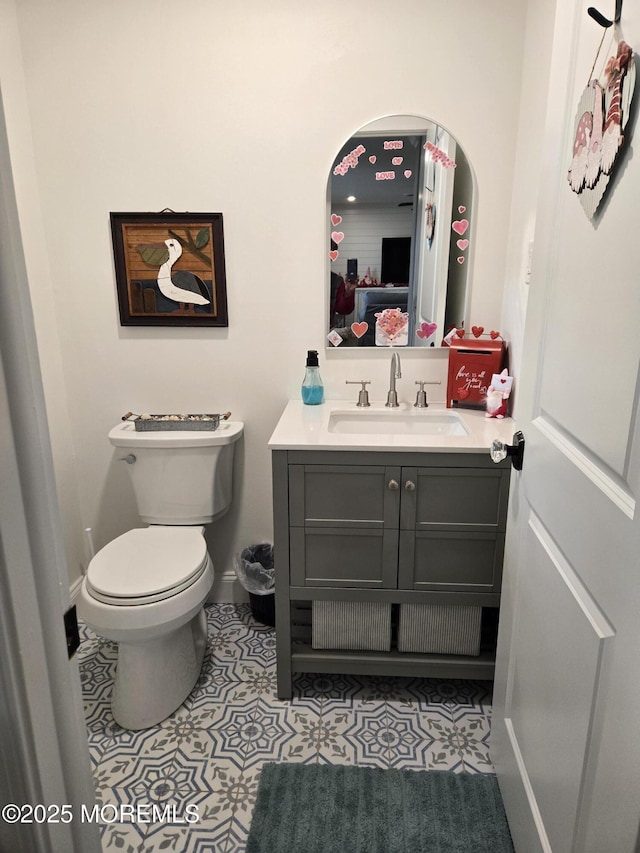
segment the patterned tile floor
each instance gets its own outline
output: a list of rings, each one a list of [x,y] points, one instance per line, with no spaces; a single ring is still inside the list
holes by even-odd
[[[199,682],[182,706],[168,719],[148,730],[133,733],[119,728],[110,713],[110,698],[117,646],[96,636],[82,625],[79,658],[89,742],[98,802],[105,820],[102,827],[103,850],[130,853],[189,853],[243,853],[248,832],[261,766],[266,761],[320,762],[415,769],[444,769],[473,773],[493,772],[488,749],[491,715],[491,683],[400,678],[373,678],[304,674],[295,677],[293,700],[281,701],[276,698],[275,632],[253,620],[248,605],[222,604],[207,606],[208,648]],[[113,822],[130,806],[123,823]],[[139,804],[156,806],[140,813]]]

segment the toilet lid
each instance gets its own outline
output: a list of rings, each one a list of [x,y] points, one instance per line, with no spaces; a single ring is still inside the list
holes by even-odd
[[[87,586],[93,597],[109,603],[132,604],[149,603],[169,597],[190,585],[205,571],[207,563],[207,547],[200,528],[178,527],[151,527],[143,529],[134,529],[122,535],[106,545],[91,561],[87,573]]]

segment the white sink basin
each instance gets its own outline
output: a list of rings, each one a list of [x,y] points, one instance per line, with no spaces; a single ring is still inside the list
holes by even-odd
[[[443,435],[458,436],[470,435],[469,430],[460,416],[455,413],[434,412],[417,410],[399,412],[394,409],[369,411],[364,410],[334,411],[329,416],[328,429],[329,433],[349,434],[426,435],[439,436]]]

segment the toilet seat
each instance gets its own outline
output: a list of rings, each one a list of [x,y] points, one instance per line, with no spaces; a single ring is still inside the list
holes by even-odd
[[[201,527],[151,527],[129,531],[106,545],[90,562],[86,577],[86,588],[91,597],[106,604],[120,606],[149,604],[170,598],[194,584],[206,570],[209,560]]]

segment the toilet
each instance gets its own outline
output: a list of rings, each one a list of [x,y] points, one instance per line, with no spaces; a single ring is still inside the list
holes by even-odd
[[[123,422],[109,431],[109,439],[132,479],[140,519],[150,526],[130,530],[106,545],[91,560],[81,587],[79,605],[80,616],[98,635],[118,643],[118,657],[112,697],[112,713],[119,726],[133,730],[149,728],[169,716],[183,703],[198,679],[206,646],[207,632],[204,604],[213,582],[214,572],[204,536],[205,525],[225,514],[231,503],[234,448],[243,431],[243,423],[223,420],[216,431],[136,431],[134,422]]]

